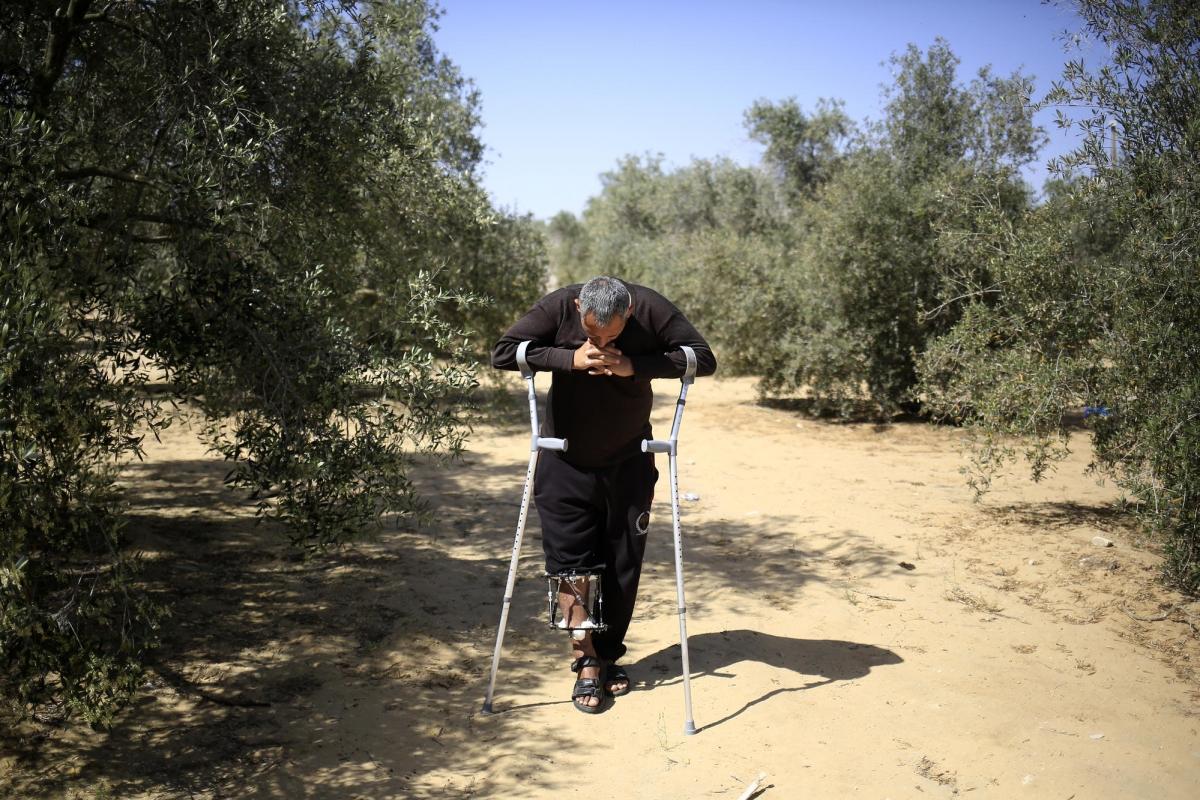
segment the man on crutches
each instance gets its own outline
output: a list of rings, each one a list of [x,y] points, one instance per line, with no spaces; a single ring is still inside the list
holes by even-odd
[[[548,294],[506,332],[493,349],[492,362],[495,368],[551,371],[552,383],[542,430],[547,442],[567,441],[567,447],[546,446],[535,459],[534,498],[541,521],[547,573],[555,589],[559,627],[571,631],[572,670],[577,676],[570,698],[578,711],[598,714],[607,699],[628,693],[631,679],[617,661],[627,652],[623,642],[633,615],[656,479],[654,452],[670,452],[666,442],[654,442],[649,419],[653,401],[651,379],[713,375],[717,363],[707,343],[681,312],[657,291],[600,276],[582,285],[572,285]],[[643,453],[643,440],[653,442]],[[498,634],[496,660],[503,631]]]

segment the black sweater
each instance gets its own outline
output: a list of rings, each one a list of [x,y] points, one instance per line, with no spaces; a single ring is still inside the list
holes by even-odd
[[[587,340],[574,301],[583,285],[577,283],[546,295],[502,336],[493,349],[492,364],[497,369],[517,370],[516,351],[521,341],[532,340],[525,356],[533,369],[554,372],[542,435],[568,438],[568,451],[561,456],[579,467],[596,468],[613,465],[639,452],[642,438],[652,438],[649,417],[653,401],[651,379],[683,377],[687,359],[679,347],[686,344],[696,350],[698,376],[712,375],[717,362],[707,343],[680,311],[663,296],[646,287],[628,284],[634,310],[613,346],[630,359],[635,373],[630,377],[604,376],[573,370],[573,352]]]

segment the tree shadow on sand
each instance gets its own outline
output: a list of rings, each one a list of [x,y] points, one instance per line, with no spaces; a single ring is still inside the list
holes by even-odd
[[[254,522],[253,503],[225,489],[223,460],[162,457],[127,468],[130,546],[146,554],[141,585],[173,609],[140,696],[109,732],[60,731],[22,759],[22,780],[0,790],[0,797],[65,798],[74,786],[99,787],[115,796],[312,798],[362,795],[423,798],[500,792],[499,758],[553,760],[558,743],[522,736],[523,714],[479,717],[517,518],[526,454],[518,444],[509,458],[470,455],[453,470],[418,467],[412,475],[437,511],[427,526],[384,532],[366,543],[306,563],[287,547],[281,527]],[[824,531],[819,545],[805,540],[809,518],[765,515],[741,520],[707,519],[684,510],[686,574],[694,609],[711,602],[749,614],[763,597],[783,608],[805,583],[826,581],[844,563],[868,577],[894,568],[895,556],[859,531]],[[496,711],[569,702],[545,691],[547,675],[564,672],[561,642],[547,634],[539,525],[535,516],[528,525],[497,688]],[[780,693],[856,677],[895,656],[867,645],[782,638],[745,630],[693,637],[692,665],[700,674],[723,678],[749,659],[820,678],[804,687],[774,690],[708,727],[727,721]],[[674,609],[670,507],[664,498],[657,505],[638,618],[670,615]],[[642,659],[634,668],[641,691],[679,680],[678,645]],[[551,770],[530,775],[540,792],[568,791],[571,778]]]
[[[487,768],[510,723],[499,719],[477,728],[473,717],[483,699],[477,678],[485,673],[511,545],[509,492],[468,491],[452,496],[428,530],[388,530],[357,546],[306,561],[288,546],[281,526],[255,522],[252,503],[222,486],[227,465],[219,459],[163,459],[126,468],[127,496],[137,511],[128,516],[129,545],[144,555],[139,583],[150,596],[172,608],[137,698],[108,731],[94,731],[75,723],[3,737],[0,756],[14,756],[17,771],[0,780],[0,797],[43,800],[108,793],[112,796],[309,798],[371,796],[430,798],[446,794],[427,777],[451,765],[470,779],[473,792],[491,792]],[[542,636],[541,598],[526,585],[514,603],[504,665],[506,687],[534,684],[547,667],[534,647]],[[497,555],[484,561],[454,549],[473,544],[480,536]],[[555,775],[540,777],[542,786],[560,788]],[[474,475],[490,473],[490,465],[480,464]],[[537,568],[532,557],[523,575]]]
[[[819,678],[800,686],[778,688],[745,703],[742,707],[720,719],[703,725],[699,730],[711,729],[739,716],[748,710],[779,695],[807,690],[841,681],[857,680],[866,676],[876,667],[900,664],[903,660],[893,651],[873,645],[837,640],[791,638],[744,629],[688,636],[689,664],[693,679],[704,676],[728,679],[736,678],[736,666],[743,662],[758,662],[782,671],[786,670]],[[634,682],[633,691],[648,691],[682,682],[680,645],[673,644],[643,657],[628,667]]]
[[[1084,527],[1117,532],[1131,533],[1137,529],[1137,521],[1129,511],[1116,504],[1086,504],[1069,501],[1044,501],[1003,504],[995,507],[995,515],[1031,527],[1053,530],[1059,530]]]

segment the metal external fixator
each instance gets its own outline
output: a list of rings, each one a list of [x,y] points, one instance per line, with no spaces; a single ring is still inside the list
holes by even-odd
[[[580,641],[585,638],[588,632],[601,632],[607,630],[609,626],[604,622],[602,568],[573,570],[557,573],[546,573],[549,624],[552,628],[570,632],[573,638]],[[563,614],[558,599],[564,587],[584,613],[584,619],[572,624],[569,618],[570,612]]]
[[[680,634],[685,712],[684,733],[690,735],[697,732],[693,718],[690,687],[690,669],[686,625],[686,606],[684,589],[677,460],[678,448],[678,436],[689,387],[694,383],[697,366],[697,360],[694,350],[687,346],[681,346],[686,359],[685,372],[681,379],[681,387],[669,439],[665,440],[642,440],[642,452],[668,453],[669,463],[677,590],[677,606]]]
[[[540,428],[534,379],[534,371],[527,361],[526,355],[530,342],[526,340],[518,346],[516,358],[521,375],[526,382],[531,423],[530,454],[507,580],[491,667],[488,686],[482,710],[485,714],[492,713],[492,703],[496,677],[515,583],[523,535],[528,513],[532,486],[538,457],[541,450],[567,451],[567,439],[539,436]]]

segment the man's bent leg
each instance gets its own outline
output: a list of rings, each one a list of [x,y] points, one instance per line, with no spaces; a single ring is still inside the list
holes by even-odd
[[[541,522],[547,573],[558,573],[597,566],[602,562],[599,544],[604,526],[604,508],[599,493],[595,473],[574,467],[555,453],[546,452],[540,457],[535,478],[535,502]],[[558,603],[564,619],[576,625],[586,619],[586,609],[578,603],[565,580],[559,590]],[[582,640],[570,639],[572,660],[588,656],[597,657],[590,631]],[[578,678],[600,678],[600,667],[585,667],[579,670]],[[600,703],[600,698],[587,697],[574,701],[592,708]]]

